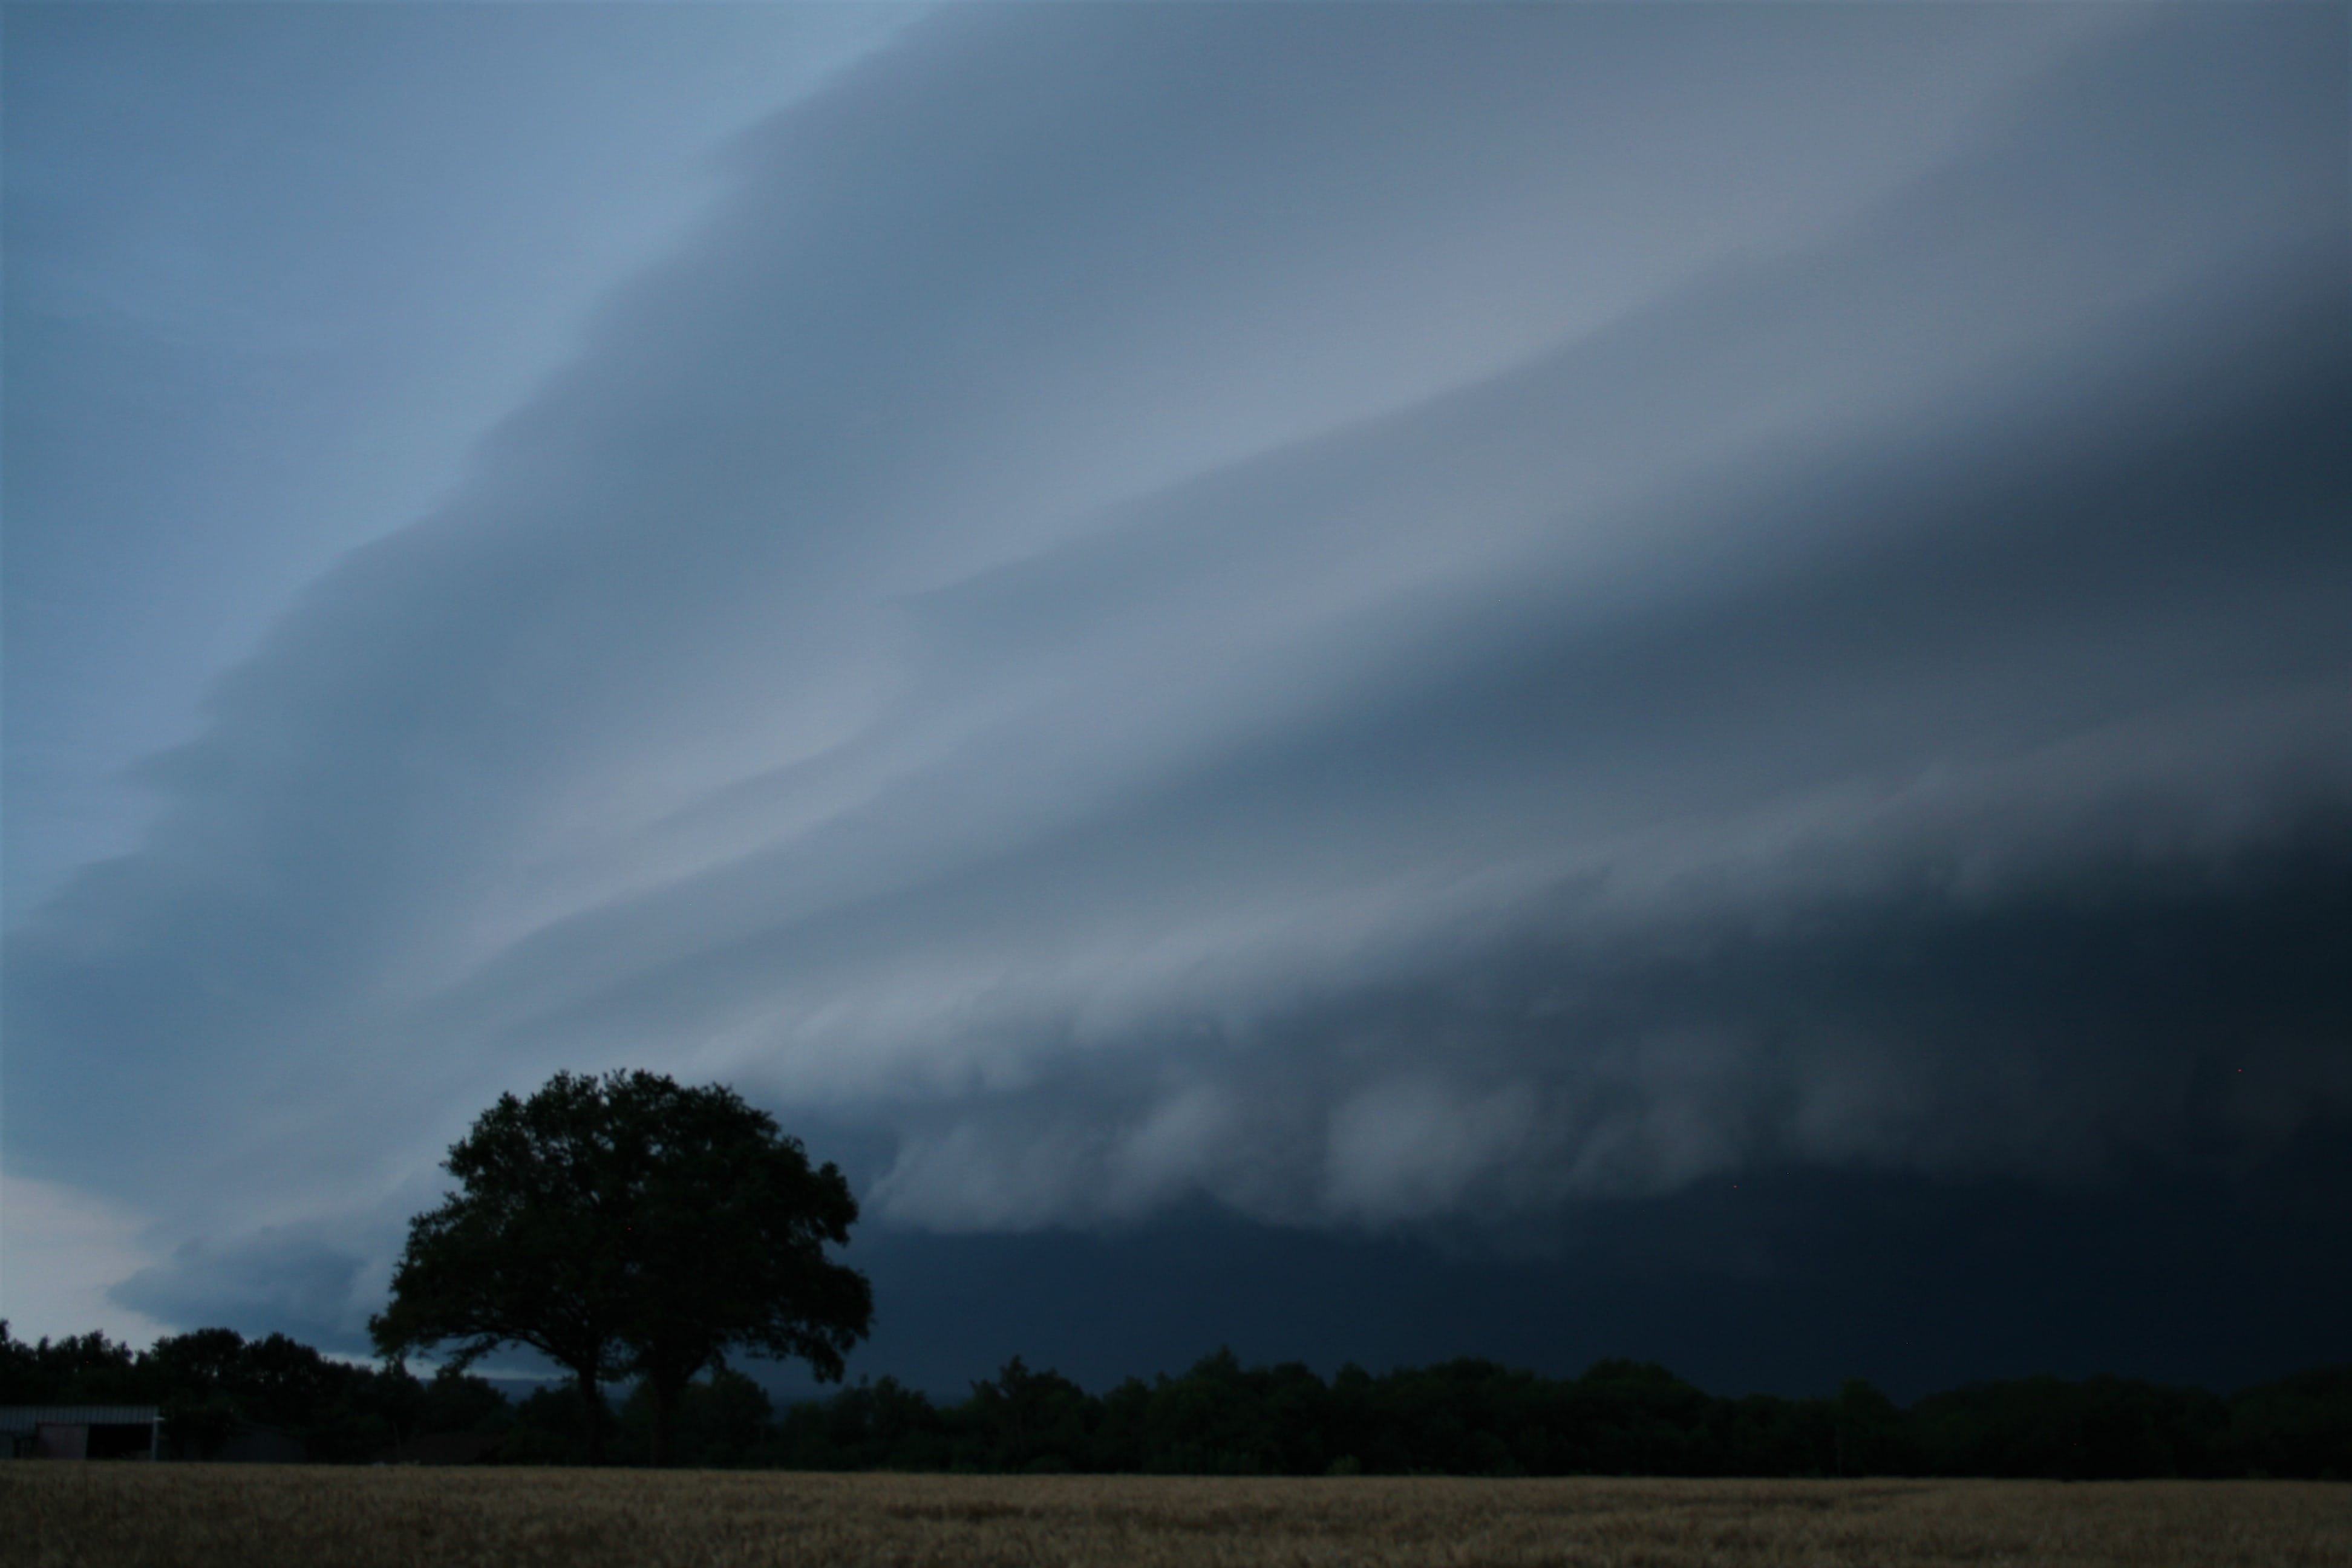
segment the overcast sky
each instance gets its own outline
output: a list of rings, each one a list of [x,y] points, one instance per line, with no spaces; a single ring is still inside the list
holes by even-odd
[[[1107,1376],[1234,1342],[1274,1355],[1669,1354],[1726,1384],[2097,1366],[2100,1342],[1962,1327],[1929,1369],[1898,1290],[1842,1368],[1713,1328],[1691,1302],[1767,1289],[1786,1316],[1882,1268],[1937,1297],[1931,1233],[2000,1246],[2071,1214],[2071,1239],[2001,1255],[2018,1289],[2064,1294],[2095,1254],[2264,1244],[2237,1304],[2150,1275],[2126,1371],[2253,1375],[2248,1301],[2280,1318],[2273,1359],[2352,1354],[2352,1276],[2289,1260],[2352,1212],[2352,45],[2343,7],[971,5],[947,8],[11,6],[6,14],[5,951],[0,1308],[22,1333],[234,1325],[354,1350],[443,1149],[493,1097],[570,1069],[640,1066],[735,1085],[853,1173],[883,1321],[859,1367],[953,1383],[999,1349]],[[1062,1308],[972,1327],[1045,1279]]]

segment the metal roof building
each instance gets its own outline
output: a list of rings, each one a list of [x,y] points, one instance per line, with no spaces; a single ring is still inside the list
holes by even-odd
[[[0,1406],[0,1458],[159,1458],[161,1454],[161,1411],[152,1405]]]

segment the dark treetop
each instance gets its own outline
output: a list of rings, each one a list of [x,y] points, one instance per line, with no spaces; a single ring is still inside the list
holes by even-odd
[[[572,1372],[582,1394],[590,1458],[602,1458],[601,1383],[616,1375],[639,1377],[652,1398],[654,1462],[664,1459],[672,1405],[688,1381],[734,1349],[808,1360],[821,1380],[841,1376],[844,1352],[867,1332],[872,1296],[864,1276],[826,1258],[825,1244],[845,1244],[858,1208],[835,1165],[812,1168],[801,1143],[724,1087],[684,1088],[667,1077],[640,1071],[593,1078],[561,1073],[526,1101],[504,1095],[451,1150],[446,1167],[461,1185],[440,1207],[415,1218],[393,1280],[393,1302],[370,1326],[379,1350],[394,1356],[415,1347],[451,1343],[461,1367],[502,1342],[530,1345]]]

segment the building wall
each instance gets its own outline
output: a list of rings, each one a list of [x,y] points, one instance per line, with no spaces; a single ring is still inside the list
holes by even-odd
[[[89,1426],[81,1424],[45,1423],[37,1426],[35,1450],[37,1457],[56,1459],[86,1459],[89,1456]]]
[[[159,1411],[149,1406],[0,1406],[0,1458],[42,1458],[79,1459],[150,1458],[156,1457],[160,1445]]]

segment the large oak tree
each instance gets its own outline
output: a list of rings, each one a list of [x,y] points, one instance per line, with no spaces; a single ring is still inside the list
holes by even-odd
[[[653,1408],[653,1462],[667,1460],[671,1416],[685,1384],[734,1350],[807,1360],[822,1381],[841,1377],[844,1354],[868,1331],[872,1292],[864,1276],[827,1257],[826,1246],[845,1244],[858,1207],[834,1163],[812,1168],[801,1142],[724,1087],[684,1088],[667,1077],[640,1071],[592,1077],[561,1073],[526,1101],[504,1095],[451,1150],[445,1166],[460,1185],[438,1208],[415,1217],[392,1283],[393,1301],[370,1325],[383,1354],[448,1344],[461,1366],[505,1342],[530,1345],[572,1373],[587,1407],[589,1458],[603,1458],[604,1381],[632,1375],[644,1379]]]

